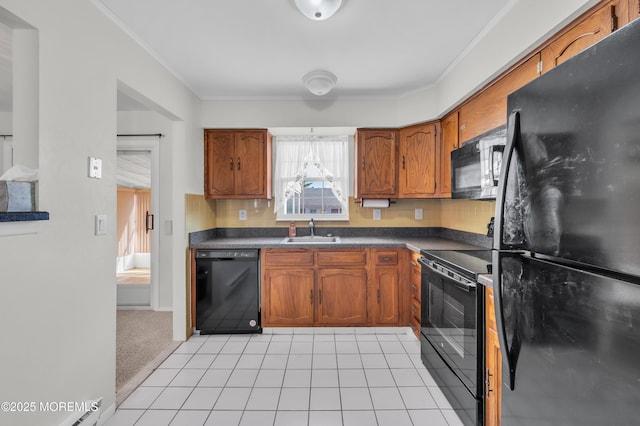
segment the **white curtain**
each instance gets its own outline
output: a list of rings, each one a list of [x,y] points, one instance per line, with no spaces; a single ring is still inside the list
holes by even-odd
[[[273,174],[274,192],[275,198],[274,211],[286,210],[287,201],[294,195],[301,190],[307,167],[311,164],[315,165],[320,171],[322,177],[329,182],[333,193],[346,210],[348,206],[348,194],[345,190],[349,183],[348,150],[348,136],[280,136],[275,138],[274,169]]]

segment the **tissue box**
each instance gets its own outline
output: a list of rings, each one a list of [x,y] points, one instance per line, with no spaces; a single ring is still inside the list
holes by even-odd
[[[0,212],[27,212],[36,211],[36,193],[35,182],[1,181],[0,182]]]

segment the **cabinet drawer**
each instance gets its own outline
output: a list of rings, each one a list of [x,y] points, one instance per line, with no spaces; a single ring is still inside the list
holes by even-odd
[[[375,263],[377,266],[392,265],[398,265],[398,253],[394,251],[377,251],[375,254]]]
[[[289,249],[287,250],[266,250],[264,257],[264,262],[266,267],[289,266],[313,266],[313,250],[297,249]]]
[[[367,256],[365,250],[350,251],[342,250],[344,251],[328,250],[319,250],[317,253],[317,265],[321,267],[328,266],[366,266],[367,262]]]

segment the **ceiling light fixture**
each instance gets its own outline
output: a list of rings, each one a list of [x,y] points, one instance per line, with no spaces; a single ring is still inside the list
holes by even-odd
[[[314,20],[324,20],[330,18],[340,7],[342,3],[342,0],[295,0],[295,3],[298,9],[308,18]]]
[[[322,96],[328,93],[335,85],[337,81],[337,77],[330,72],[323,70],[316,70],[308,73],[303,76],[302,80],[306,88],[313,94],[317,96]]]

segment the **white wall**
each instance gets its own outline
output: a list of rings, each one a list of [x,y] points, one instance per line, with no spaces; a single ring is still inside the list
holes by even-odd
[[[116,256],[116,192],[115,173],[117,124],[116,95],[119,80],[181,119],[172,123],[174,137],[170,155],[172,168],[171,185],[172,205],[168,215],[174,222],[174,237],[168,260],[172,264],[173,300],[181,300],[174,312],[174,338],[184,338],[185,298],[184,272],[186,240],[184,229],[184,192],[188,169],[185,145],[196,145],[202,141],[199,113],[199,100],[115,25],[89,0],[0,0],[0,5],[39,29],[39,138],[40,208],[50,212],[51,220],[40,224],[39,234],[0,238],[0,334],[4,340],[0,352],[0,401],[81,401],[103,396],[105,407],[113,409],[115,393],[115,334],[116,294],[114,260]],[[56,425],[68,416],[66,412],[43,412],[14,414],[0,413],[0,424],[25,425]],[[86,174],[88,156],[103,158],[103,180],[89,179]],[[94,237],[94,215],[99,213],[108,215],[108,235]]]

